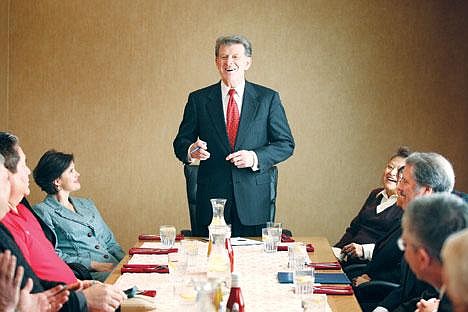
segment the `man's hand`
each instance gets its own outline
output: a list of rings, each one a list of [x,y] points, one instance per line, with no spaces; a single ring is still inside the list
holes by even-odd
[[[95,261],[91,261],[91,269],[98,272],[107,272],[112,271],[113,267],[114,269],[114,264],[112,263],[99,262]]]
[[[415,312],[430,312],[437,311],[439,304],[440,300],[439,300],[435,298],[432,298],[428,300],[421,299],[417,304],[417,310],[416,308]]]
[[[343,247],[342,252],[345,254],[350,255],[354,257],[360,258],[364,256],[364,253],[363,246],[359,244],[355,243],[351,243]]]
[[[4,253],[0,253],[0,311],[5,311],[7,312],[14,311],[18,303],[20,295],[20,285],[23,277],[24,271],[23,267],[19,266],[16,270],[16,258],[8,249]],[[15,268],[17,273],[15,275]]]
[[[192,144],[189,148],[189,152],[190,156],[189,159],[194,159],[205,160],[209,158],[210,154],[207,150],[207,143],[199,139],[197,141]]]
[[[371,279],[367,274],[363,274],[353,279],[353,284],[354,286],[358,286],[363,283],[369,282]]]
[[[83,294],[84,294],[87,300],[87,304],[90,311],[98,311],[111,312],[118,308],[123,301],[127,297],[123,292],[112,285],[98,283],[93,285],[90,287],[83,290]]]
[[[226,160],[231,162],[232,163],[238,168],[250,168],[253,166],[254,162],[254,157],[251,151],[242,150],[229,154],[226,158]]]
[[[30,293],[33,286],[33,282],[29,278],[25,286],[21,291],[20,298],[18,306],[18,310],[22,312],[34,311],[45,312],[54,312],[59,311],[62,307],[64,303],[68,301],[69,291],[64,289],[64,285],[59,285],[46,291],[38,293],[32,294]]]

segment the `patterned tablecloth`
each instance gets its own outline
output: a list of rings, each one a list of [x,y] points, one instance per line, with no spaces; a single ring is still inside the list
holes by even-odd
[[[241,274],[241,287],[247,311],[304,311],[301,307],[301,298],[293,293],[293,284],[278,284],[277,271],[287,271],[288,252],[264,253],[262,244],[252,246],[234,246],[235,264],[235,271]],[[181,302],[180,297],[174,295],[173,286],[169,274],[147,273],[124,273],[118,280],[115,285],[122,289],[126,289],[135,286],[143,290],[157,290],[156,298],[144,297],[148,307],[152,306],[157,311],[191,311],[192,307],[188,304]],[[198,256],[191,257],[187,271],[187,276],[199,276],[206,272],[206,265],[207,243],[198,242]],[[168,264],[168,255],[133,255],[129,262],[135,264]],[[161,244],[157,242],[146,242],[140,247],[149,248],[160,248]],[[176,243],[176,248],[181,248],[180,243]],[[331,310],[327,303],[327,312]]]

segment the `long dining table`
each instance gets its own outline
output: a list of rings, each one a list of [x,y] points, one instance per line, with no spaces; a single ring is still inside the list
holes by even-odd
[[[164,311],[171,310],[176,311],[179,309],[165,308],[160,308],[157,303],[166,301],[168,296],[161,287],[168,279],[167,274],[149,273],[123,273],[132,275],[122,276],[121,269],[124,264],[131,263],[133,257],[127,254],[124,258],[108,277],[105,282],[111,284],[115,284],[122,289],[127,287],[133,283],[137,284],[149,274],[154,274],[159,280],[153,280],[152,288],[158,292],[155,298],[148,300],[135,298],[124,301],[121,308],[121,312],[142,311]],[[291,305],[291,309],[285,307],[286,298],[294,296],[292,289],[292,284],[279,284],[276,278],[276,272],[282,270],[275,268],[274,272],[263,273],[259,273],[264,275],[269,275],[267,282],[263,281],[264,284],[269,283],[274,284],[275,290],[281,285],[280,294],[255,294],[255,300],[249,297],[249,294],[245,293],[249,289],[243,289],[246,306],[247,311],[259,311],[263,309],[257,306],[255,310],[250,309],[248,299],[255,301],[264,299],[270,301],[275,300],[279,301],[277,306],[282,309],[266,310],[264,311],[301,311],[300,307]],[[311,262],[332,262],[336,260],[328,240],[324,237],[319,237],[312,236],[308,237],[294,237],[295,242],[301,242],[313,244],[314,251],[308,253]],[[361,311],[360,307],[354,295],[327,295],[328,311],[340,312],[344,311],[348,312]],[[257,259],[260,261],[267,262],[275,256],[260,253],[250,258],[248,266]],[[238,257],[242,256],[240,252],[235,252],[240,248],[246,248],[243,246],[234,247],[235,257],[235,264],[239,265],[246,265]],[[245,277],[252,278],[250,275],[260,270],[254,266],[244,271]],[[316,270],[316,272],[329,273],[336,273],[343,272],[340,270],[324,271],[320,270]],[[138,241],[134,247],[146,247],[142,241]],[[287,257],[287,252],[278,251],[278,257],[282,252],[281,257]],[[191,240],[201,240],[196,238],[185,238]],[[153,300],[153,305],[147,304]],[[252,238],[258,240],[262,238]]]

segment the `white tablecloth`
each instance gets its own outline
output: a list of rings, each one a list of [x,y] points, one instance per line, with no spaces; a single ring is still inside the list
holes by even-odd
[[[293,293],[293,284],[278,284],[277,271],[287,271],[288,255],[286,251],[271,253],[264,253],[262,245],[234,247],[235,271],[239,273],[241,278],[241,287],[247,311],[294,311],[301,312],[301,298]],[[157,290],[157,296],[153,298],[148,298],[158,311],[190,311],[191,307],[187,305],[182,305],[173,293],[173,285],[168,274],[148,273],[124,273],[115,284],[123,290],[136,285],[139,289],[152,290]],[[198,242],[198,260],[188,267],[188,274],[206,270],[207,243]],[[168,255],[133,255],[129,262],[136,264],[167,264]],[[155,248],[160,248],[162,244],[153,242],[146,242],[140,247]],[[176,248],[181,248],[180,243],[176,243]],[[327,310],[331,311],[329,305]]]

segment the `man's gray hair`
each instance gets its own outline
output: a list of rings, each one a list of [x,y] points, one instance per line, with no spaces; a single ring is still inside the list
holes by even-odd
[[[408,230],[417,242],[424,247],[431,257],[442,263],[440,252],[445,241],[450,235],[466,228],[468,224],[468,204],[462,199],[456,195],[445,193],[439,193],[425,196],[421,196],[411,201],[403,216],[402,222],[404,230]]]
[[[215,48],[215,56],[218,57],[219,55],[219,49],[221,45],[229,46],[235,44],[241,44],[244,46],[245,50],[245,56],[250,57],[252,56],[252,46],[250,41],[245,37],[241,35],[231,35],[227,36],[222,36],[218,38],[217,37]]]
[[[411,165],[413,169],[413,177],[418,185],[431,187],[434,192],[452,192],[455,182],[455,176],[453,168],[450,162],[440,154],[434,153],[426,153],[414,152],[406,160],[406,166]]]
[[[4,165],[4,162],[5,160],[2,154],[0,154],[0,165]]]

